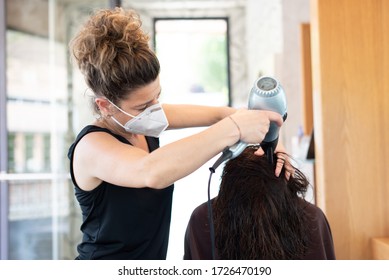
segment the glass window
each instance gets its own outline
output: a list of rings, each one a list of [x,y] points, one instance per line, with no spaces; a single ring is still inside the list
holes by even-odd
[[[6,109],[6,128],[1,126],[3,136],[6,132],[6,153],[1,153],[2,158],[7,153],[6,168],[1,175],[1,203],[0,212],[1,230],[0,239],[1,259],[74,259],[76,246],[81,237],[79,231],[80,221],[74,222],[74,219],[80,219],[80,215],[69,215],[80,208],[74,205],[73,187],[69,179],[67,151],[73,139],[73,88],[86,86],[72,76],[72,68],[69,64],[68,41],[71,35],[89,14],[92,9],[105,8],[110,4],[107,0],[95,1],[86,0],[76,1],[53,0],[45,1],[38,0],[24,1],[5,0],[0,3],[6,7],[6,14],[5,33],[5,40],[0,40],[0,44],[5,42],[5,60],[1,67],[5,67],[6,87],[5,92],[0,92],[1,96],[5,96],[6,104],[1,107]]]
[[[15,161],[15,149],[16,151],[15,145],[16,135],[13,133],[9,133],[8,136],[8,170],[10,173],[14,173],[16,164]]]
[[[161,64],[161,73],[160,77],[163,90],[162,98],[164,102],[175,103],[183,103],[225,105],[229,104],[229,81],[227,31],[227,19],[155,19],[155,44],[156,52]]]

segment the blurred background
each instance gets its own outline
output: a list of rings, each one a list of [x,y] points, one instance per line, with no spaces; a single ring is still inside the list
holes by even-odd
[[[264,75],[273,76],[280,81],[286,91],[288,102],[288,119],[282,128],[280,138],[287,150],[312,183],[306,199],[324,209],[331,223],[338,257],[344,259],[357,259],[384,258],[380,245],[388,246],[389,227],[388,214],[389,176],[384,169],[388,164],[388,99],[388,61],[389,41],[383,37],[388,28],[388,4],[383,0],[327,0],[136,0],[111,1],[105,0],[0,0],[0,259],[74,259],[80,238],[81,213],[75,198],[69,176],[68,148],[80,130],[94,119],[88,100],[93,94],[87,87],[78,69],[71,64],[67,43],[94,10],[119,6],[137,10],[151,39],[150,44],[161,61],[161,102],[202,104],[220,106],[246,107],[249,92],[257,77]],[[207,200],[208,168],[211,162],[177,183],[174,194],[171,230],[168,254],[170,260],[182,259],[185,228],[193,208]],[[197,128],[165,132],[161,138],[161,145],[203,129]],[[212,181],[212,195],[217,195],[221,166]],[[367,158],[359,148],[362,143],[370,150]],[[374,98],[365,100],[367,90]],[[358,170],[369,165],[367,172]]]

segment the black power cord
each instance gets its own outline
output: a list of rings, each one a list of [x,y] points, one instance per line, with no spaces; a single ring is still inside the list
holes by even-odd
[[[211,245],[212,259],[215,260],[215,236],[214,229],[213,216],[212,205],[210,195],[210,188],[212,175],[214,174],[215,170],[214,170],[210,168],[210,174],[208,184],[208,199],[207,203],[208,209],[208,216],[210,232]]]
[[[211,245],[212,259],[215,260],[215,235],[214,228],[213,215],[211,199],[210,195],[210,191],[212,175],[214,174],[218,166],[226,160],[230,159],[232,157],[232,153],[229,148],[230,147],[226,147],[223,151],[222,154],[213,165],[213,166],[209,168],[210,172],[210,174],[208,182],[208,199],[207,203],[208,209],[208,216],[210,232]]]

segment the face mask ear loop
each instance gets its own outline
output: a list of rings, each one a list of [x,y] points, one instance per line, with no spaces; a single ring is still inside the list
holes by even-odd
[[[133,118],[137,118],[136,119],[140,117],[134,116],[126,112],[115,104],[108,99],[106,100],[117,109],[128,116]]]
[[[115,119],[112,115],[111,118],[113,121],[124,129],[125,129],[125,125],[124,127],[117,119],[116,121],[116,117]]]

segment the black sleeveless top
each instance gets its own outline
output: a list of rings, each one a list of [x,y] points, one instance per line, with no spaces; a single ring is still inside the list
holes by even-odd
[[[111,259],[115,260],[128,259],[149,259],[153,260],[166,259],[170,227],[173,185],[161,190],[146,188],[131,188],[114,185],[104,181],[92,191],[85,191],[79,188],[76,183],[73,170],[73,161],[74,149],[82,137],[89,133],[98,132],[107,132],[119,141],[131,145],[124,137],[113,133],[107,129],[91,125],[85,127],[79,134],[69,149],[68,156],[70,160],[70,172],[76,196],[81,208],[83,220],[81,227],[83,238],[77,248],[79,255],[76,259]],[[159,147],[159,138],[146,137],[150,152]],[[99,160],[98,154],[95,160]]]

